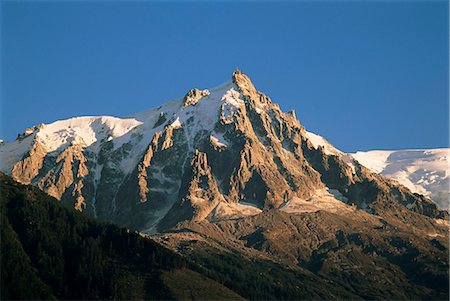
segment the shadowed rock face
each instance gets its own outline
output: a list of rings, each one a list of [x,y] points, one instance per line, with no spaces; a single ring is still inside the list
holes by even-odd
[[[159,236],[161,242],[183,254],[195,262],[201,262],[218,272],[227,262],[231,262],[236,253],[242,258],[262,259],[273,262],[276,266],[289,267],[289,272],[285,272],[283,279],[287,279],[290,273],[302,273],[306,270],[318,276],[338,289],[343,289],[355,299],[385,299],[390,300],[413,299],[443,300],[448,298],[449,263],[448,258],[448,223],[441,220],[434,220],[420,214],[408,211],[411,216],[404,219],[392,214],[370,214],[355,207],[353,211],[337,212],[318,211],[292,214],[277,210],[270,210],[254,216],[241,219],[225,220],[212,223],[206,221],[181,223],[177,227]],[[228,268],[228,276],[232,279],[240,275],[233,274],[233,268]],[[210,254],[221,254],[216,256],[222,260],[211,260]],[[348,299],[340,291],[335,298]]]
[[[256,90],[249,78],[240,71],[235,71],[230,82],[209,90],[192,89],[181,99],[169,102],[159,108],[139,114],[130,119],[103,117],[84,123],[83,118],[60,122],[60,128],[54,124],[40,126],[16,141],[2,144],[0,148],[1,156],[7,158],[1,168],[19,182],[33,184],[79,210],[103,219],[146,232],[167,228],[186,220],[199,222],[210,217],[218,204],[224,202],[231,204],[247,203],[264,211],[280,208],[295,199],[307,200],[313,198],[320,189],[334,189],[342,196],[341,201],[373,214],[391,214],[413,219],[411,212],[434,218],[446,218],[447,212],[439,210],[428,198],[413,193],[396,183],[370,171],[354,161],[350,162],[339,154],[329,154],[321,147],[315,148],[293,112],[284,113],[269,97]],[[55,147],[54,142],[59,137],[67,142]]]

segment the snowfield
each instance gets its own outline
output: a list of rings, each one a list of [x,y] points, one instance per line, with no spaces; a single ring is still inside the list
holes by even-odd
[[[449,199],[450,183],[449,175],[450,171],[449,166],[450,148],[442,148],[440,149],[416,150],[391,150],[359,152],[351,154],[358,162],[372,170],[395,180],[407,187],[412,191],[418,193],[428,196],[443,209],[450,209]]]
[[[414,150],[383,150],[361,151],[347,154],[337,149],[324,138],[321,136],[307,131],[306,137],[316,149],[322,145],[326,154],[339,156],[348,164],[352,165],[351,158],[355,159],[361,164],[375,172],[383,175],[397,181],[408,188],[413,192],[421,194],[431,198],[440,208],[450,210],[450,148],[446,148]]]

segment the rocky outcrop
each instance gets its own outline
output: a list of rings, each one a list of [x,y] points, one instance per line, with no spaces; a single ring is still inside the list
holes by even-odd
[[[85,199],[82,193],[82,188],[84,187],[83,180],[80,180],[74,184],[74,188],[72,192],[72,196],[75,199],[74,208],[79,211],[82,211],[87,208],[86,207]]]
[[[163,142],[161,148],[163,150],[165,150],[173,146],[173,135],[174,127],[170,125],[166,127],[164,133]]]
[[[157,225],[171,207],[178,199],[182,178],[185,168],[190,162],[188,145],[186,141],[186,134],[183,127],[174,127],[170,125],[174,122],[169,121],[162,132],[158,131],[153,135],[151,142],[147,145],[146,149],[140,157],[136,167],[129,175],[125,175],[114,196],[116,208],[106,215],[108,219],[112,220],[120,224],[144,231],[155,231]],[[128,217],[133,215],[133,220]]]
[[[82,192],[82,188],[84,187],[83,180],[89,173],[87,166],[86,167],[87,160],[83,153],[81,145],[71,145],[56,157],[46,157],[46,161],[41,164],[41,168],[44,163],[46,167],[39,170],[40,177],[38,181],[35,180],[38,187],[58,199],[69,203],[78,210],[83,211],[86,207],[85,199]],[[50,164],[51,168],[48,167]]]
[[[237,70],[233,73],[232,78],[233,84],[237,84],[236,85],[242,94],[245,100],[249,101],[254,105],[258,104],[258,102],[261,98],[261,93],[258,93],[250,79],[244,74],[239,70]],[[263,97],[264,101],[269,99],[267,97]]]
[[[254,145],[258,143],[250,140],[246,142],[240,155],[240,162],[235,174],[230,178],[231,187],[229,196],[234,199],[241,200],[252,203],[261,209],[268,208],[277,208],[292,191],[283,175],[279,172],[275,163],[272,157],[265,154],[263,146],[258,145]]]
[[[38,141],[45,141],[45,134],[38,140],[30,140],[40,133],[34,129],[26,141],[15,141],[12,146],[1,144],[0,152],[20,149],[34,141],[31,148],[14,163],[10,174],[21,183],[32,183],[76,209],[117,224],[148,233],[159,232],[162,241],[193,259],[213,265],[221,271],[238,257],[249,258],[252,264],[240,267],[231,277],[241,279],[242,271],[250,266],[251,271],[264,262],[262,273],[282,270],[296,284],[286,289],[284,297],[302,296],[302,279],[317,279],[345,294],[325,296],[335,300],[347,295],[355,299],[448,299],[448,213],[439,209],[426,197],[413,193],[398,183],[372,172],[328,143],[317,143],[296,118],[295,112],[285,113],[264,94],[256,90],[249,78],[240,71],[235,71],[230,82],[210,90],[191,89],[185,97],[136,116],[135,120],[121,121],[120,126],[114,123],[107,130],[102,119],[85,126],[78,123],[72,129],[72,123],[51,133],[47,146],[54,147],[50,153]],[[222,252],[218,262],[203,260],[215,252]],[[59,137],[65,142],[55,148],[55,137]],[[284,283],[277,286],[275,292],[284,291]],[[254,275],[250,275],[250,284],[254,286]],[[7,160],[17,160],[14,153]],[[79,133],[89,133],[84,137],[78,137]]]
[[[11,175],[13,179],[21,183],[26,184],[30,184],[35,177],[39,174],[40,169],[42,168],[44,159],[47,154],[45,147],[37,141],[35,141],[30,149],[22,160],[16,163],[13,167],[11,171]]]
[[[200,99],[204,97],[209,95],[211,93],[207,90],[192,89],[184,96],[183,101],[183,107],[193,106],[197,104]]]
[[[185,173],[182,184],[180,188],[179,201],[174,204],[162,222],[163,228],[169,228],[181,221],[188,220],[196,222],[204,220],[220,202],[226,201],[220,192],[216,181],[208,164],[207,154],[196,150],[193,158],[191,161],[189,171]]]
[[[151,143],[148,147],[144,155],[143,160],[139,164],[137,168],[137,172],[139,191],[140,198],[141,202],[146,202],[147,200],[148,187],[147,178],[147,168],[149,167],[154,154],[158,149],[158,144],[162,134],[161,132],[156,132],[153,138]]]
[[[18,134],[17,138],[18,140],[22,140],[31,135],[35,133],[41,129],[42,129],[46,126],[43,124],[39,124],[39,125],[28,128],[21,134]]]

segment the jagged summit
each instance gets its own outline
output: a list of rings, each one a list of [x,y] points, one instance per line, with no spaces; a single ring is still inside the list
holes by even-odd
[[[400,212],[415,212],[435,218],[445,216],[428,198],[410,193],[408,189],[370,171],[351,158],[333,148],[331,144],[324,145],[320,139],[307,132],[297,119],[294,112],[284,112],[264,94],[256,90],[248,76],[236,69],[230,81],[208,90],[191,89],[182,97],[128,118],[121,118],[105,116],[73,118],[48,124],[28,132],[18,140],[0,145],[1,169],[19,182],[32,184],[80,210],[92,215],[143,231],[150,232],[172,226],[183,220],[201,221],[234,218],[257,214],[262,211],[280,209],[291,203],[287,208],[297,208],[304,200],[316,200],[318,195],[334,198],[345,206],[353,204],[357,207],[373,214],[387,210],[393,206]],[[323,211],[329,205],[312,207]]]
[[[248,77],[238,69],[232,73],[232,82],[238,86],[241,90],[246,90],[251,91],[255,94],[256,90],[249,77]]]

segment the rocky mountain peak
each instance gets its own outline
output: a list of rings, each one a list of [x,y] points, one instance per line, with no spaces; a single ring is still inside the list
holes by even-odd
[[[287,116],[291,117],[291,118],[296,120],[297,119],[296,114],[294,109],[291,110],[287,112],[286,113]]]
[[[243,73],[239,70],[237,70],[233,73],[232,78],[232,82],[237,86],[239,90],[242,94],[245,100],[252,100],[252,103],[253,102],[259,99],[258,91],[256,89],[248,76]]]
[[[20,182],[34,184],[66,203],[92,215],[143,231],[151,232],[163,227],[171,226],[183,220],[201,220],[229,214],[213,215],[218,212],[231,211],[233,216],[244,216],[239,211],[253,214],[262,210],[278,210],[289,204],[289,208],[298,208],[297,202],[313,199],[325,189],[331,189],[330,197],[346,205],[356,204],[358,208],[374,214],[392,207],[403,212],[415,212],[432,217],[441,217],[446,215],[424,197],[412,193],[407,189],[371,172],[347,157],[319,136],[308,134],[298,121],[293,111],[285,113],[264,94],[256,89],[248,76],[237,70],[233,73],[231,82],[206,90],[192,89],[183,97],[129,118],[101,117],[80,117],[56,122],[34,130],[32,134],[21,139],[0,145],[1,169]],[[244,206],[253,206],[251,210]]]
[[[18,135],[17,139],[22,140],[27,137],[31,135],[44,128],[45,126],[45,125],[41,123],[41,124],[26,129],[22,134],[18,134]]]

